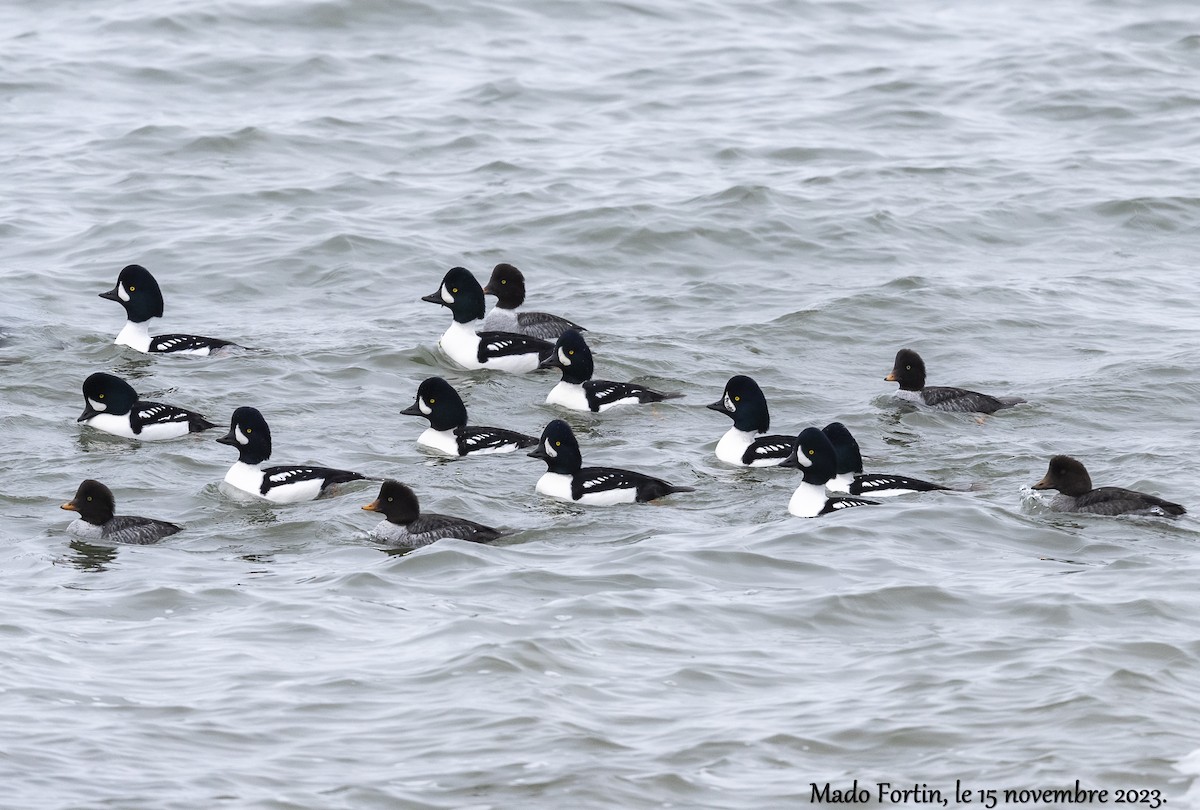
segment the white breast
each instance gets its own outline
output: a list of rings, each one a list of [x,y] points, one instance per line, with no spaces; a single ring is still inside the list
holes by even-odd
[[[570,409],[584,411],[590,411],[585,392],[581,384],[574,384],[561,381],[547,394],[546,404],[557,405]]]
[[[119,416],[106,413],[101,413],[86,420],[84,424],[110,434],[129,439],[137,438],[131,428],[129,415]]]
[[[77,518],[68,525],[67,529],[68,533],[76,537],[87,540],[97,540],[102,538],[103,528],[85,521],[81,518]]]
[[[905,401],[923,405],[922,391],[897,390],[894,394],[895,398]]]
[[[853,473],[844,473],[836,476],[827,483],[828,490],[835,492],[848,494],[854,477]]]
[[[825,487],[803,482],[794,492],[789,502],[788,511],[793,515],[800,517],[815,517],[819,515],[826,504],[827,496]]]
[[[440,339],[439,345],[442,350],[449,358],[462,367],[468,369],[479,369],[484,367],[478,362],[477,355],[479,339],[472,325],[465,325],[453,320],[450,326]]]
[[[543,495],[561,500],[573,502],[571,487],[572,477],[566,474],[547,472],[540,477],[536,486],[536,491]]]
[[[740,430],[732,426],[721,438],[716,448],[716,455],[718,459],[726,463],[739,466],[746,466],[742,460],[744,453],[753,441],[756,434],[750,431]]]
[[[438,431],[428,427],[418,438],[418,444],[428,447],[442,453],[453,456],[459,456],[457,440],[453,433],[453,429]]]
[[[149,333],[149,321],[139,323],[127,322],[114,341],[114,345],[124,345],[141,352],[149,352],[151,340]]]
[[[224,478],[225,483],[241,491],[259,498],[263,497],[260,493],[263,476],[261,469],[256,465],[251,465],[238,461],[228,470]]]

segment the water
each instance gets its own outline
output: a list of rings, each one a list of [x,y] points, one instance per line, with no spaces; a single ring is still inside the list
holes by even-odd
[[[204,5],[134,1],[118,5],[14,2],[0,7],[0,280],[2,478],[0,803],[9,808],[782,807],[808,804],[812,782],[945,790],[1068,787],[1159,789],[1173,807],[1197,805],[1195,695],[1200,683],[1195,522],[1048,516],[1021,494],[1059,451],[1081,457],[1097,482],[1136,487],[1200,510],[1194,467],[1200,198],[1200,22],[1191,3],[707,2],[562,3],[226,2]],[[635,379],[687,397],[649,409],[571,416],[588,462],[637,468],[698,489],[656,505],[598,510],[548,503],[532,493],[542,464],[521,455],[442,463],[415,449],[422,422],[398,415],[425,376],[444,374],[463,392],[473,421],[537,433],[558,412],[541,404],[553,376],[512,377],[447,370],[434,348],[448,315],[420,301],[456,263],[484,278],[498,260],[526,270],[532,303],[588,325],[602,378]],[[77,427],[82,379],[98,369],[128,377],[144,396],[190,406],[223,423],[237,405],[259,406],[272,425],[278,462],[319,462],[407,480],[428,508],[500,525],[514,533],[496,548],[447,541],[401,556],[369,544],[371,484],[295,507],[241,506],[217,490],[233,454],[207,436],[140,447]],[[920,497],[811,522],[788,517],[789,471],[725,469],[711,453],[728,420],[705,409],[734,372],[760,380],[780,433],[841,419],[856,433],[873,468],[976,487],[971,493]],[[231,359],[149,359],[110,344],[123,321],[118,307],[97,297],[131,261],[157,273],[168,307],[158,330],[216,335],[264,350]],[[109,483],[123,512],[183,521],[187,531],[156,547],[104,549],[72,543],[60,505],[86,476]],[[899,411],[883,378],[904,345],[923,353],[933,382],[1028,397],[1030,405],[987,419]]]

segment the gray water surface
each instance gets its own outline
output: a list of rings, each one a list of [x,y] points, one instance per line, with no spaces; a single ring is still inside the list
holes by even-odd
[[[777,808],[809,804],[812,783],[921,785],[952,790],[1084,786],[1160,790],[1174,808],[1195,806],[1200,645],[1196,520],[1052,516],[1025,492],[1056,452],[1082,458],[1097,483],[1135,487],[1200,510],[1196,471],[1200,194],[1200,13],[1188,2],[623,2],[386,2],[382,0],[54,3],[0,5],[0,573],[0,804],[7,808]],[[419,300],[460,263],[483,279],[499,260],[526,271],[531,303],[589,326],[599,376],[686,394],[654,407],[570,416],[588,462],[642,470],[697,489],[654,505],[590,509],[550,502],[533,493],[544,465],[521,454],[443,462],[416,448],[422,421],[399,415],[425,376],[445,375],[464,395],[473,421],[535,433],[562,412],[541,403],[556,376],[457,372],[435,349],[449,314]],[[257,406],[271,423],[278,463],[316,462],[406,480],[428,508],[509,529],[497,547],[447,541],[401,556],[370,543],[372,483],[347,485],[340,496],[284,507],[239,504],[217,488],[234,455],[207,435],[142,446],[77,426],[83,378],[97,370],[127,377],[145,397],[192,407],[224,426],[235,406]],[[729,420],[704,408],[738,372],[762,383],[779,433],[841,419],[858,437],[870,466],[971,488],[808,521],[787,515],[794,471],[728,469],[712,453]],[[168,305],[156,330],[221,336],[260,350],[228,358],[151,358],[112,344],[124,314],[98,296],[134,261],[156,273]],[[104,549],[73,542],[59,507],[88,476],[108,483],[121,511],[183,522],[187,529],[158,546]],[[1029,404],[988,418],[901,410],[883,379],[902,345],[924,355],[932,382],[1027,397]]]

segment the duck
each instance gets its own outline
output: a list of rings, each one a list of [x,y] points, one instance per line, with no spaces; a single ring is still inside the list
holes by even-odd
[[[924,362],[918,353],[906,348],[897,352],[893,369],[884,379],[899,384],[899,389],[896,393],[896,398],[933,409],[950,412],[990,414],[1026,402],[1023,398],[1009,396],[998,397],[954,387],[929,387],[925,385],[926,371]]]
[[[545,496],[573,503],[603,506],[634,502],[643,503],[677,493],[692,492],[695,488],[674,485],[658,478],[623,469],[603,467],[583,467],[579,444],[570,426],[564,420],[556,419],[548,423],[540,438],[538,447],[529,453],[530,457],[543,460],[547,465],[547,470],[536,483],[536,491]]]
[[[149,545],[183,530],[182,525],[160,520],[137,516],[115,516],[115,499],[110,489],[102,483],[93,479],[87,479],[80,484],[73,499],[61,505],[61,509],[76,512],[79,516],[67,528],[68,533],[87,542],[106,542],[136,545]]]
[[[375,539],[395,546],[416,547],[427,545],[444,538],[454,538],[479,543],[489,543],[500,537],[502,533],[498,530],[466,519],[438,514],[420,512],[418,498],[410,487],[394,479],[385,479],[375,500],[361,507],[365,511],[377,512],[386,518],[369,533]]]
[[[434,376],[420,382],[414,403],[400,412],[403,415],[417,416],[427,419],[430,425],[417,440],[419,444],[448,455],[458,457],[511,452],[536,445],[538,438],[502,428],[469,426],[466,406],[457,391],[443,378]]]
[[[795,442],[795,436],[766,434],[770,427],[770,417],[766,398],[757,382],[747,375],[734,375],[727,381],[721,399],[705,407],[733,418],[733,425],[719,440],[715,452],[718,460],[732,465],[746,467],[778,466],[791,455]]]
[[[551,354],[540,362],[540,368],[557,368],[562,370],[562,379],[547,395],[545,403],[574,410],[598,413],[617,406],[653,403],[681,397],[680,393],[662,393],[637,384],[593,379],[594,367],[593,355],[582,335],[573,329],[568,329],[558,339]]]
[[[1035,490],[1055,490],[1059,493],[1051,499],[1049,506],[1053,511],[1069,513],[1083,513],[1110,516],[1127,515],[1178,516],[1185,514],[1186,510],[1182,505],[1164,500],[1155,496],[1123,488],[1110,486],[1094,488],[1090,477],[1084,465],[1075,458],[1065,455],[1055,455],[1050,459],[1047,472],[1043,478],[1031,487]]]
[[[554,342],[565,330],[587,331],[583,327],[565,318],[543,312],[518,310],[524,303],[526,292],[524,274],[509,262],[496,264],[489,279],[483,289],[483,294],[496,296],[497,304],[486,316],[483,326],[483,330],[514,332]]]
[[[221,339],[184,334],[170,334],[150,337],[149,324],[153,318],[162,318],[164,311],[164,302],[159,285],[154,276],[143,265],[131,264],[121,269],[114,289],[99,294],[99,297],[119,303],[126,309],[127,322],[114,341],[114,345],[125,345],[139,352],[181,355],[208,356],[242,348],[233,342]]]
[[[270,429],[259,409],[243,406],[233,412],[228,433],[215,441],[236,448],[240,458],[225,475],[224,482],[236,489],[272,503],[283,504],[313,500],[337,484],[368,479],[361,473],[319,466],[297,465],[264,467],[260,466],[271,458],[272,442]]]
[[[485,305],[482,287],[470,272],[462,267],[453,267],[446,273],[437,291],[425,296],[421,300],[450,308],[452,315],[451,325],[439,340],[439,347],[456,365],[469,370],[488,369],[517,373],[526,373],[537,369],[542,359],[552,352],[553,344],[538,338],[507,331],[475,331],[483,326]]]
[[[125,379],[103,372],[96,372],[88,376],[83,384],[84,410],[76,421],[104,432],[124,438],[148,441],[168,440],[211,429],[217,426],[199,413],[172,405],[141,400],[135,389]]]
[[[919,492],[948,491],[950,487],[906,476],[891,474],[864,474],[859,444],[842,422],[833,422],[822,429],[835,451],[837,475],[826,485],[831,491],[845,493],[857,496],[890,497]]]
[[[803,473],[803,479],[789,500],[788,513],[799,517],[812,518],[859,506],[878,505],[877,501],[851,496],[827,494],[827,484],[836,475],[836,452],[824,433],[816,427],[804,428],[798,436],[792,453],[779,466],[800,469]]]

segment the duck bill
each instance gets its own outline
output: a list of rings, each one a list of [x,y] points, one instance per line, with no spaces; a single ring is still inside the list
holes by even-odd
[[[120,303],[123,303],[120,298],[118,292],[119,286],[115,286],[112,290],[100,293],[98,297]]]
[[[445,304],[441,296],[440,290],[422,297],[421,300],[426,302],[438,304],[444,306]]]
[[[482,290],[484,295],[497,295],[491,289],[490,285],[485,285]]]
[[[237,441],[232,430],[224,436],[217,438],[215,441],[224,445],[237,446]]]
[[[88,403],[76,422],[84,422],[100,414],[101,412],[95,409]]]
[[[78,511],[74,501],[68,501],[70,502],[63,503],[60,507],[60,509],[70,511]]]
[[[426,416],[421,411],[417,403],[415,401],[413,404],[399,412],[401,415],[420,416]]]
[[[546,460],[549,458],[541,444],[537,448],[529,452],[527,455],[532,458]]]
[[[719,400],[719,401],[706,405],[706,408],[723,414],[730,415],[731,412],[726,408],[723,400]]]
[[[362,510],[374,512],[379,511],[379,502],[380,501],[376,500],[361,507]]]
[[[1047,478],[1044,478],[1032,485],[1032,489],[1037,490],[1047,490],[1055,488],[1050,484]]]
[[[893,382],[897,382],[896,371],[894,370],[888,374],[884,379],[886,381]]]
[[[540,369],[558,368],[562,370],[563,366],[556,353],[552,353],[552,354],[542,359],[537,367]]]
[[[799,458],[796,452],[794,452],[777,466],[783,467],[796,468],[800,468]]]

